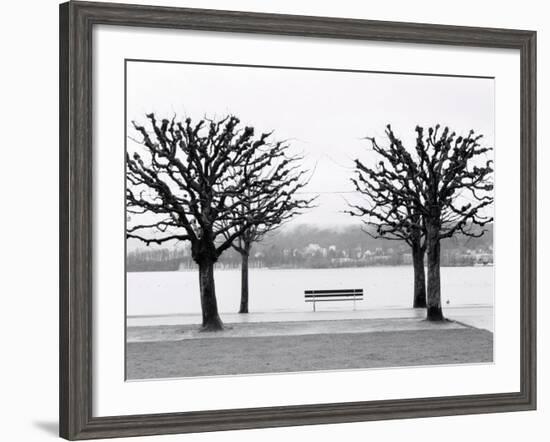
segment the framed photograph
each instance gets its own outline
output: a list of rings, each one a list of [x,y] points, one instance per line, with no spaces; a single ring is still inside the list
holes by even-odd
[[[69,440],[527,410],[536,408],[536,32],[526,31],[68,1],[60,7],[60,435]]]

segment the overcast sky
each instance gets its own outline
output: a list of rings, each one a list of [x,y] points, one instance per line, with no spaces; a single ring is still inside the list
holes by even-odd
[[[289,140],[292,149],[305,155],[304,166],[315,171],[305,191],[319,194],[318,207],[295,219],[292,223],[344,225],[358,221],[340,212],[356,197],[350,182],[352,159],[359,158],[370,165],[377,159],[369,149],[369,142],[361,138],[374,136],[382,142],[386,124],[390,123],[398,136],[409,146],[415,137],[414,126],[447,125],[461,135],[472,129],[483,134],[486,145],[494,146],[494,81],[490,79],[405,75],[380,73],[339,72],[224,66],[212,66],[142,62],[127,62],[127,99],[128,135],[136,135],[129,122],[133,120],[145,122],[145,113],[154,112],[159,117],[171,118],[175,114],[181,118],[223,117],[229,114],[237,115],[243,124],[254,126],[258,132],[274,131],[272,140]]]

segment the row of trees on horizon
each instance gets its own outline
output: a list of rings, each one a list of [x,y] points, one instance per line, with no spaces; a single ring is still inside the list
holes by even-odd
[[[150,130],[134,122],[135,129],[141,136],[141,149],[126,153],[127,187],[126,193],[127,211],[134,222],[127,227],[127,237],[149,244],[162,244],[177,241],[190,243],[191,257],[198,266],[203,330],[221,330],[224,326],[218,314],[213,265],[231,248],[241,256],[241,300],[239,312],[248,313],[248,268],[252,245],[263,241],[268,234],[315,205],[315,197],[303,198],[301,191],[307,184],[312,172],[302,169],[302,157],[291,154],[287,143],[271,141],[271,133],[256,134],[251,126],[242,127],[237,117],[230,116],[220,120],[180,121],[164,119],[158,122],[154,114],[148,114]],[[441,241],[458,235],[476,237],[483,235],[485,226],[492,222],[492,217],[484,215],[484,208],[492,203],[491,161],[479,165],[478,158],[491,150],[479,144],[481,137],[472,132],[463,137],[437,125],[426,133],[418,126],[416,145],[410,152],[395,135],[389,125],[386,129],[387,142],[383,145],[370,138],[371,147],[381,159],[371,166],[356,158],[354,176],[350,177],[356,189],[364,198],[364,203],[350,205],[348,215],[361,218],[366,225],[365,234],[377,239],[400,241],[411,248],[414,266],[414,307],[427,308],[428,320],[442,320],[440,279]],[[427,253],[428,277],[424,275],[424,257]],[[138,222],[145,213],[151,222]]]

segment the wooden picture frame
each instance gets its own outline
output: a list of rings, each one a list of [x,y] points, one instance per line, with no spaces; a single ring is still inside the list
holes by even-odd
[[[497,412],[535,409],[536,403],[536,33],[531,31],[385,22],[364,20],[157,7],[73,1],[60,5],[60,354],[60,436],[69,440],[258,428]],[[361,40],[518,49],[521,57],[521,144],[520,149],[521,167],[521,254],[520,259],[521,387],[519,392],[491,394],[307,405],[143,415],[92,417],[92,274],[92,170],[94,166],[92,153],[92,28],[99,24],[125,26],[268,34]]]

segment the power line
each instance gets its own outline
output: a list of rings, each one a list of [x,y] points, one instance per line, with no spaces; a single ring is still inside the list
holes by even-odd
[[[310,191],[306,192],[302,191],[303,192],[294,192],[297,194],[353,194],[360,193],[357,191],[320,191],[322,192]]]

